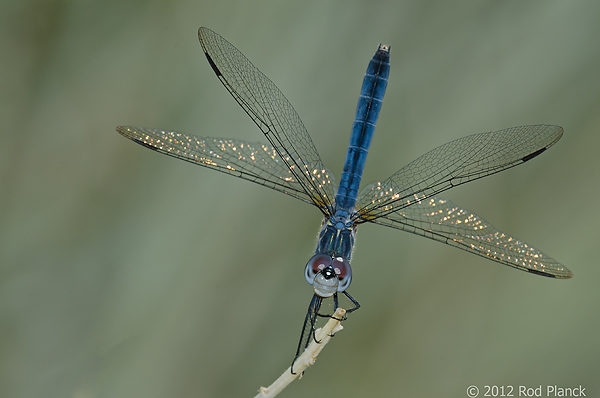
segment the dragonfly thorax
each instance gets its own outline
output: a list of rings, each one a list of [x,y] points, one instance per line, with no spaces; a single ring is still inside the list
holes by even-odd
[[[341,257],[350,263],[355,238],[356,226],[346,217],[336,216],[324,219],[318,237],[317,247],[314,254],[327,254],[333,257]]]

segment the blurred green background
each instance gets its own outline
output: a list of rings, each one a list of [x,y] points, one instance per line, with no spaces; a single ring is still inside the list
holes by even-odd
[[[120,137],[114,127],[120,124],[174,129],[198,135],[262,140],[260,132],[221,86],[207,63],[197,39],[198,26],[208,26],[232,42],[283,90],[306,124],[327,166],[340,175],[363,73],[379,42],[391,44],[391,77],[363,181],[381,180],[431,148],[465,135],[526,124],[559,124],[566,132],[557,145],[528,164],[453,190],[443,195],[566,264],[575,274],[572,280],[553,280],[523,273],[417,236],[369,225],[360,227],[353,261],[354,279],[350,291],[362,304],[308,372],[281,395],[287,397],[327,396],[464,397],[467,386],[506,385],[585,387],[588,396],[600,396],[598,224],[600,117],[600,3],[591,1],[326,1],[3,1],[0,10],[0,112],[2,125],[0,208],[0,397],[247,397],[271,382],[290,364],[312,292],[302,276],[305,263],[312,253],[321,216],[317,209],[262,187],[159,155]]]

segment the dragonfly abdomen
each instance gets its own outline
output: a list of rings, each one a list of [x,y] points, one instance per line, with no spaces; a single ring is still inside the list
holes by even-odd
[[[381,44],[370,62],[364,77],[358,102],[349,145],[338,190],[336,196],[336,208],[349,211],[354,208],[362,175],[368,152],[387,85],[390,67],[389,60],[389,47]]]

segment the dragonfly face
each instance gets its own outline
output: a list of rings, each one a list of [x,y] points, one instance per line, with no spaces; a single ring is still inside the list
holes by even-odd
[[[305,268],[305,277],[308,283],[313,286],[315,293],[321,297],[325,298],[329,297],[338,292],[343,292],[349,287],[352,275],[350,263],[355,238],[356,226],[338,217],[324,218],[319,235],[317,247],[315,254],[308,262]]]

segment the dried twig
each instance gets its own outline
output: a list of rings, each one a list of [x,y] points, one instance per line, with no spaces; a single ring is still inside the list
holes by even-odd
[[[312,341],[304,352],[298,357],[294,363],[294,370],[295,374],[291,374],[291,366],[276,380],[268,387],[260,387],[259,392],[254,398],[271,398],[276,396],[294,380],[301,375],[304,370],[315,363],[317,357],[326,344],[328,343],[332,335],[339,331],[343,328],[340,322],[344,317],[346,312],[343,308],[338,308],[331,319],[321,328],[316,330],[316,338],[319,343]]]

